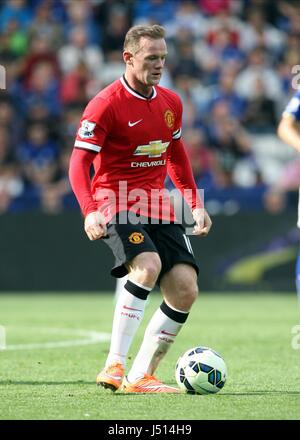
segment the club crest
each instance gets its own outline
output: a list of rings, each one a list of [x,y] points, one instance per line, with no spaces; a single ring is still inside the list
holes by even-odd
[[[133,232],[128,238],[131,243],[134,244],[139,244],[143,242],[144,240],[144,235],[142,233],[138,232]]]

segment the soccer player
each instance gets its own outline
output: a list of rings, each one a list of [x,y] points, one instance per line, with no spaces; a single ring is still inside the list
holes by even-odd
[[[177,388],[164,384],[153,375],[159,363],[173,342],[188,317],[190,309],[198,294],[197,278],[198,270],[190,242],[182,225],[175,221],[167,192],[163,190],[167,172],[177,188],[181,191],[190,207],[195,221],[194,234],[201,236],[207,235],[211,227],[211,219],[202,205],[193,176],[191,166],[181,139],[182,105],[179,97],[173,92],[159,86],[167,52],[164,28],[158,25],[148,26],[133,26],[125,36],[123,57],[125,64],[125,75],[108,86],[91,100],[84,111],[71,157],[69,174],[72,187],[85,218],[84,227],[90,240],[102,239],[111,249],[115,257],[115,265],[110,272],[114,277],[122,277],[128,273],[128,279],[115,306],[110,350],[104,368],[97,376],[97,383],[114,391],[120,388],[123,392],[170,393],[179,392]],[[149,322],[140,348],[128,374],[125,377],[125,364],[128,351],[142,319],[147,297],[157,283],[164,297],[162,303]],[[94,177],[90,183],[90,168],[93,163]]]
[[[299,129],[300,115],[300,91],[297,91],[292,98],[286,107],[278,126],[278,135],[284,142],[292,147],[300,153],[300,133]],[[296,282],[297,294],[300,301],[300,251],[299,249],[296,265]],[[297,225],[300,229],[300,190],[299,190],[298,213],[298,220]]]

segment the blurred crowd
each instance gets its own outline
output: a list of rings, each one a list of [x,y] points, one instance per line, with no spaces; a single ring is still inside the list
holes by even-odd
[[[0,4],[0,64],[5,67],[6,89],[0,91],[0,213],[39,210],[50,214],[78,208],[67,178],[69,158],[80,118],[85,105],[100,89],[121,76],[124,70],[122,51],[124,37],[130,25],[159,23],[165,26],[169,53],[161,85],[173,89],[181,96],[184,108],[183,134],[198,186],[204,188],[207,207],[212,214],[222,212],[230,214],[240,210],[267,209],[274,212],[295,203],[294,193],[300,184],[300,162],[293,150],[278,139],[276,129],[283,110],[300,81],[300,1],[243,0],[2,0]],[[271,190],[279,184],[289,196],[284,201]]]

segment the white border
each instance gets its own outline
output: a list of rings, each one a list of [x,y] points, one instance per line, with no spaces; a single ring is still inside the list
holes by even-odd
[[[101,151],[101,147],[97,145],[90,143],[78,140],[76,140],[74,146],[95,151],[99,153]]]

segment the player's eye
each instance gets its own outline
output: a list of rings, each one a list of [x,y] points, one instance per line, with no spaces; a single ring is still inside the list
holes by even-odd
[[[152,61],[158,60],[159,59],[163,61],[165,61],[166,57],[164,56],[160,57],[154,56],[147,58]]]

